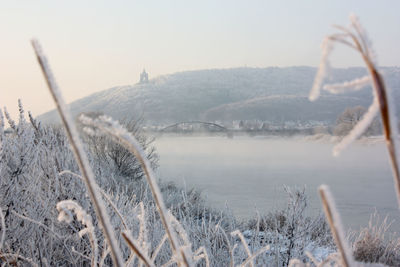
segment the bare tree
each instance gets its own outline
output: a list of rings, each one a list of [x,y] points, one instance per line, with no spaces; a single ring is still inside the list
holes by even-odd
[[[367,110],[364,106],[356,106],[347,108],[346,108],[344,112],[338,116],[334,130],[335,135],[343,136],[348,134],[354,127],[363,117]],[[365,133],[365,135],[372,135],[379,134],[380,125],[378,119],[375,119]]]
[[[120,175],[135,180],[140,180],[144,175],[143,171],[136,157],[125,148],[107,136],[101,135],[87,135],[86,139],[90,150],[97,159],[110,165],[113,166]],[[134,119],[126,119],[121,121],[121,123],[138,141],[146,153],[146,157],[150,162],[153,169],[158,168],[158,155],[156,152],[155,147],[151,145],[155,139],[149,137],[144,134],[141,127],[143,122],[141,119],[136,120]],[[91,112],[93,113],[85,113],[85,115],[94,118],[103,114]]]

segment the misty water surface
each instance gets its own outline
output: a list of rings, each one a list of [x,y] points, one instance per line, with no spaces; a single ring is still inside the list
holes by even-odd
[[[227,203],[237,217],[242,218],[255,215],[255,208],[262,214],[274,209],[282,207],[286,204],[286,196],[283,189],[284,185],[301,187],[306,186],[306,190],[309,197],[310,212],[315,213],[321,210],[317,189],[320,184],[326,184],[330,186],[346,226],[357,230],[360,225],[367,225],[370,214],[377,210],[381,215],[389,214],[391,219],[397,219],[391,229],[398,231],[400,218],[396,204],[396,199],[393,187],[393,180],[386,150],[383,142],[365,143],[359,142],[352,145],[338,157],[332,157],[332,151],[333,144],[315,141],[307,141],[303,138],[251,137],[237,137],[230,139],[223,137],[162,137],[157,138],[155,145],[160,155],[160,166],[158,173],[163,180],[174,181],[189,188],[194,187],[202,190],[210,206],[223,209]]]

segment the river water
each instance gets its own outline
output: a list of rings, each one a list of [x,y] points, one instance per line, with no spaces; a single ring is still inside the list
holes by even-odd
[[[161,136],[156,139],[155,145],[160,156],[160,167],[157,174],[162,180],[173,181],[188,188],[194,187],[201,190],[210,206],[217,208],[229,207],[238,218],[244,218],[255,215],[256,208],[261,214],[286,206],[287,195],[284,191],[284,186],[301,188],[305,186],[309,201],[309,212],[314,214],[322,210],[317,190],[319,185],[326,184],[330,186],[346,228],[357,230],[361,226],[367,225],[370,215],[376,211],[382,216],[389,215],[389,220],[395,220],[390,231],[400,231],[400,217],[393,186],[393,179],[386,149],[382,140],[376,139],[354,143],[338,157],[332,156],[333,143],[312,140],[302,137],[285,138],[275,137],[235,137],[231,139],[225,137],[185,136]]]

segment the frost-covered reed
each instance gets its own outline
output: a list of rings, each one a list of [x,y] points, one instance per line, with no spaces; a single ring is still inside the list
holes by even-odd
[[[372,85],[374,98],[372,103],[364,116],[355,126],[348,135],[344,137],[340,143],[334,147],[333,154],[336,156],[357,138],[361,136],[371,123],[378,112],[380,112],[384,130],[384,135],[391,162],[393,172],[395,189],[397,196],[399,208],[400,208],[400,183],[399,156],[398,137],[397,120],[395,116],[395,107],[392,102],[390,91],[385,85],[384,79],[378,70],[374,52],[370,41],[356,16],[350,15],[351,25],[348,29],[341,26],[335,26],[340,32],[328,36],[324,39],[321,63],[308,98],[313,101],[319,97],[321,87],[325,90],[335,94],[344,92],[350,90],[358,90],[368,85]],[[361,78],[339,84],[329,84],[322,86],[329,64],[328,59],[335,43],[341,43],[357,51],[361,56],[365,64],[369,75]],[[336,209],[333,198],[327,186],[321,186],[319,190],[326,216],[341,257],[341,266],[360,266],[354,260],[350,249],[345,238],[342,224],[340,219],[340,215]],[[294,261],[293,264],[301,265],[300,262]]]
[[[57,203],[56,207],[59,212],[58,220],[61,222],[64,221],[69,224],[73,222],[74,213],[78,221],[82,223],[86,227],[78,232],[80,239],[85,235],[89,235],[90,244],[92,248],[93,254],[92,252],[91,265],[93,267],[97,265],[98,251],[98,244],[96,236],[94,227],[91,216],[78,204],[74,201],[70,200],[65,200]]]
[[[86,125],[94,126],[98,129],[110,135],[123,145],[133,154],[134,154],[139,161],[145,174],[151,190],[168,237],[173,252],[179,257],[178,261],[183,262],[188,266],[190,257],[187,255],[185,250],[180,250],[179,247],[176,235],[172,227],[170,218],[162,197],[160,190],[155,179],[155,175],[152,170],[150,163],[146,158],[145,154],[139,143],[134,136],[133,136],[127,131],[117,122],[106,116],[101,116],[97,119],[93,120],[91,118],[83,116],[79,117],[81,122]]]
[[[32,44],[49,89],[55,103],[68,137],[81,172],[87,187],[90,196],[98,217],[99,218],[99,222],[111,249],[111,255],[116,266],[123,266],[123,261],[122,256],[108,215],[98,190],[94,175],[84,150],[75,125],[56,82],[47,59],[42,50],[41,46],[37,40],[32,40]]]
[[[1,229],[0,246],[0,252],[3,247],[4,242],[5,238],[5,234],[6,228],[4,216],[3,212],[0,208],[0,217]]]
[[[32,44],[49,88],[60,115],[88,190],[102,229],[110,247],[113,261],[116,266],[122,266],[124,262],[120,248],[115,237],[114,231],[104,205],[100,196],[100,192],[77,132],[76,126],[71,118],[54,78],[52,72],[45,56],[38,42],[33,39]],[[145,173],[167,235],[173,252],[171,263],[176,263],[180,266],[193,266],[193,256],[190,249],[191,245],[184,230],[179,223],[166,208],[159,188],[157,184],[149,162],[138,141],[133,136],[117,123],[108,118],[103,118],[102,124],[90,120],[90,118],[81,118],[82,122],[90,123],[114,137],[130,151],[139,161]],[[69,200],[58,202],[57,207],[60,213],[59,219],[70,223],[72,220],[72,215],[69,210],[73,210],[76,214],[78,219],[87,227],[79,232],[79,236],[88,233],[93,248],[92,263],[94,267],[97,263],[98,251],[96,237],[90,216],[77,204],[73,201]],[[145,233],[141,231],[139,235],[142,244],[137,244],[130,236],[129,231],[124,231],[122,235],[132,250],[147,266],[153,266],[152,262],[146,254],[146,243],[144,240]],[[145,228],[144,217],[144,210],[142,206],[142,213],[139,218],[141,223],[141,229]],[[176,233],[183,237],[184,242],[184,246],[179,245]],[[197,259],[205,258],[207,254],[196,255]],[[23,114],[22,106],[20,102],[20,114]],[[172,224],[176,224],[174,230]],[[20,117],[20,122],[24,119]]]
[[[397,120],[395,114],[395,106],[392,102],[392,98],[390,94],[390,89],[386,87],[382,74],[379,72],[376,61],[375,54],[370,41],[365,31],[362,27],[357,17],[351,14],[350,18],[351,24],[349,28],[338,26],[334,27],[340,31],[326,37],[323,42],[323,49],[321,61],[309,98],[312,102],[319,97],[321,87],[326,90],[332,93],[339,93],[348,90],[358,90],[367,85],[371,85],[373,89],[373,102],[364,116],[343,140],[339,144],[335,146],[333,153],[337,155],[356,139],[361,136],[372,122],[375,116],[380,112],[383,125],[384,134],[393,172],[395,189],[397,196],[399,209],[400,207],[400,171]],[[360,54],[366,66],[369,76],[338,84],[327,84],[322,87],[324,79],[326,75],[326,70],[329,65],[329,55],[336,43],[340,43],[354,50]]]
[[[351,251],[346,239],[344,229],[341,220],[340,215],[337,209],[332,195],[327,185],[323,185],[319,187],[319,191],[326,217],[329,224],[336,244],[341,256],[341,262],[344,267],[349,267],[354,266],[354,262]]]

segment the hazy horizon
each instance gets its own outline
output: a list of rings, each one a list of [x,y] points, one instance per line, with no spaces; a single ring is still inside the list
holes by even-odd
[[[253,1],[249,2],[205,1],[195,3],[183,1],[165,2],[149,1],[145,3],[96,1],[80,2],[76,1],[58,2],[44,0],[39,2],[21,1],[4,1],[0,13],[0,31],[3,37],[0,55],[0,108],[6,106],[14,117],[17,112],[17,99],[21,98],[26,109],[38,115],[54,107],[29,42],[34,37],[41,42],[65,97],[68,102],[114,86],[138,83],[140,72],[145,68],[151,78],[165,74],[191,70],[245,67],[257,67],[318,66],[320,57],[320,45],[324,36],[332,32],[332,24],[349,25],[348,17],[350,13],[356,14],[372,40],[380,66],[400,66],[400,53],[396,53],[400,43],[399,18],[396,11],[400,9],[400,2],[388,1],[346,1],[324,2],[315,0],[306,2],[290,1]],[[335,67],[362,66],[358,55],[347,49],[338,48],[331,60]]]
[[[220,68],[194,69],[183,70],[169,73],[160,74],[154,77],[149,77],[149,80],[160,78],[160,77],[180,73],[188,72],[220,70],[239,69],[245,68],[254,69],[282,68],[299,67],[307,67],[314,68],[317,70],[318,66],[300,65],[292,65],[290,66],[269,66],[261,67],[243,66]],[[21,100],[25,110],[25,113],[29,111],[33,113],[32,115],[35,117],[39,116],[51,111],[55,110],[55,106],[51,105],[51,107],[41,112],[37,113],[33,112],[32,109],[26,108],[26,99],[22,97],[17,97],[19,98],[15,98],[15,102],[10,104],[14,106],[9,106],[5,105],[1,106],[0,109],[3,109],[3,107],[6,107],[8,112],[11,114],[14,119],[16,119],[18,115],[18,99]],[[139,85],[140,74],[139,72],[137,80],[129,84],[116,84],[112,86],[93,91],[88,91],[89,93],[85,95],[80,96],[67,101],[67,104],[70,104],[75,101],[92,95],[103,91],[117,87],[130,86]],[[353,66],[341,67],[344,68],[365,68],[365,66],[360,65],[358,66]],[[382,68],[392,67],[396,68],[400,68],[400,65],[386,66],[378,66]],[[47,89],[44,91],[48,92],[47,87],[43,87],[43,89]],[[63,93],[65,98],[64,91]],[[52,101],[51,99],[48,101]]]

